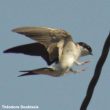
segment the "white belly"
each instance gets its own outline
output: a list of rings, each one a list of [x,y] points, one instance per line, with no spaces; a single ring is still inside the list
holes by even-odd
[[[62,49],[62,47],[59,48],[59,52],[60,52],[59,58],[59,62],[55,65],[54,64],[54,69],[61,72],[61,73],[65,73],[66,72],[74,65],[75,61],[77,61],[80,56],[80,51],[81,53],[80,49],[81,48],[79,48],[71,41],[69,42],[64,46],[63,50]],[[61,52],[60,50],[62,50]]]
[[[62,69],[66,68],[70,68],[74,63],[75,60],[74,60],[73,56],[68,55],[64,55],[64,57],[63,55],[60,62],[59,62]]]
[[[73,66],[74,62],[75,61],[73,56],[71,56],[68,54],[63,56],[62,56],[60,60],[57,64],[54,65],[54,69],[61,72],[61,73],[65,73],[67,71]]]
[[[64,48],[60,59],[59,62],[62,69],[67,68],[68,68],[72,67],[75,62],[76,61],[77,61],[80,55],[80,48],[79,50],[73,42],[68,42]]]

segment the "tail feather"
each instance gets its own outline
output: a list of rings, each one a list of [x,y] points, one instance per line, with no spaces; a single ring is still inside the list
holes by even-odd
[[[61,75],[58,71],[54,70],[51,68],[42,68],[33,70],[19,71],[21,72],[25,72],[25,73],[18,76],[18,77],[32,75],[38,75],[42,74],[43,75],[47,75],[57,77]]]

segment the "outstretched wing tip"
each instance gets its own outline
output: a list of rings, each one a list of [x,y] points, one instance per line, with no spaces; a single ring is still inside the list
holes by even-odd
[[[15,32],[17,33],[17,32],[19,29],[20,28],[15,28],[10,31]]]
[[[25,31],[27,32],[27,31],[33,30],[34,29],[34,30],[36,29],[39,28],[39,27],[34,27],[34,26],[24,26],[24,27],[16,27],[16,28],[12,29],[12,32],[16,32],[19,33],[19,32],[24,32]],[[42,28],[40,27],[40,28]]]
[[[3,53],[7,53],[7,50],[4,50]]]
[[[7,49],[2,52],[4,53],[11,53],[10,49]]]
[[[16,32],[16,29],[15,28],[10,31],[15,32]]]
[[[23,28],[16,28],[12,29],[12,32],[18,33],[22,33]]]

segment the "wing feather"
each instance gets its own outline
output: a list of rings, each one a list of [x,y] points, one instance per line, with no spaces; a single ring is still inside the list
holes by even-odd
[[[55,48],[52,52],[51,57],[50,55],[51,59],[49,57],[49,52],[48,54],[47,50],[44,45],[43,45],[39,43],[32,43],[30,44],[26,44],[14,47],[8,49],[3,52],[6,53],[22,53],[28,55],[36,56],[40,56],[46,61],[48,65],[51,65],[52,63],[57,61],[58,60],[57,56],[59,55],[55,55],[59,52],[55,52],[58,50],[56,49],[55,51]]]
[[[71,40],[72,40],[71,35],[65,31],[64,30],[51,28],[45,27],[21,27],[19,28],[13,29],[12,31],[17,33],[22,34],[32,39],[38,41],[36,42],[40,43],[46,47],[44,48],[46,48],[49,55],[49,60],[52,61],[57,60],[55,59],[60,57],[58,57],[59,53],[59,48],[57,44],[62,40],[66,41]]]
[[[59,29],[50,28],[46,27],[20,27],[22,28],[17,28],[12,30],[12,31],[17,33],[22,34],[28,37],[41,43],[46,46],[47,49],[52,43],[56,43],[60,41],[62,39],[68,38],[69,40],[71,38],[72,39],[70,35],[70,34],[63,30]]]

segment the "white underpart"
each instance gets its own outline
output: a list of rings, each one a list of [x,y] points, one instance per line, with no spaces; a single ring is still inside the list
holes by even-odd
[[[62,40],[61,43],[58,44],[59,48],[59,63],[54,66],[55,70],[61,71],[63,73],[69,71],[69,70],[75,63],[79,58],[81,54],[81,51],[80,46],[76,46],[72,41],[69,41],[64,47],[64,49],[63,47],[64,43]],[[62,49],[63,48],[63,51]]]

